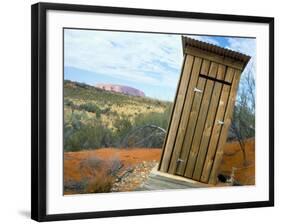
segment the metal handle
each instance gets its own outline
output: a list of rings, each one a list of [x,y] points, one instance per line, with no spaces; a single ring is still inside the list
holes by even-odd
[[[184,162],[184,160],[179,158],[177,159],[177,163],[182,162]]]
[[[197,88],[194,88],[194,91],[197,92],[202,93],[204,91]]]

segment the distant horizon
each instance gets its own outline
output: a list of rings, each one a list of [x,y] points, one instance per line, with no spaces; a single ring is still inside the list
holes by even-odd
[[[96,88],[100,88],[95,85],[97,84],[93,85],[95,84],[90,84],[83,82],[76,81],[74,80],[64,79],[64,81],[72,82],[86,85]],[[155,98],[148,96],[145,93],[145,96],[135,96],[138,97],[142,97],[154,100],[160,100],[158,101],[173,103],[174,99],[172,100],[164,100],[156,98]],[[140,91],[142,91],[141,89],[137,89],[137,88],[125,85],[113,83],[97,83],[100,84],[109,84],[119,86],[130,87]],[[113,93],[121,94],[123,93],[113,92],[115,91],[103,90],[106,91]],[[131,96],[133,95],[127,94]],[[124,95],[126,95],[125,93]]]
[[[76,29],[64,29],[64,78],[73,81],[84,83],[93,86],[99,83],[107,83],[131,87],[143,91],[147,97],[160,100],[169,101],[173,101],[175,97],[177,87],[179,80],[183,59],[181,35],[175,34],[141,33],[113,31],[81,30]],[[256,72],[256,40],[251,38],[187,35],[195,39],[213,44],[243,53],[251,56],[251,62],[247,66],[244,73],[253,68],[254,77]]]

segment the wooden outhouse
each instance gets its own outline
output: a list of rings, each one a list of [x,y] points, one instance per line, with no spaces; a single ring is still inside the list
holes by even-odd
[[[162,155],[158,169],[158,171],[191,179],[202,183],[211,184],[216,184],[217,178],[217,173],[224,151],[224,146],[226,142],[233,112],[238,87],[241,74],[251,57],[240,53],[186,37],[182,37],[184,59],[182,69],[172,113],[167,133],[163,147]]]

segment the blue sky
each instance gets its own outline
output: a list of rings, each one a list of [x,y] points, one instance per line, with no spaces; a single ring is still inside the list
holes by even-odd
[[[183,59],[181,41],[181,35],[125,32],[102,31],[69,29],[64,29],[64,79],[86,83],[92,85],[99,83],[110,83],[130,86],[141,90],[145,92],[146,96],[159,99],[172,101],[175,95]],[[251,61],[245,70],[252,69],[255,76],[256,44],[255,39],[206,36],[188,36],[214,44],[244,53],[252,57]]]

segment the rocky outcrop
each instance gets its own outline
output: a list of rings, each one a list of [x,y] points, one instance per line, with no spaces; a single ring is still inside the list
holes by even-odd
[[[108,91],[120,93],[128,95],[135,96],[143,97],[145,96],[144,92],[141,91],[132,87],[120,85],[108,84],[97,84],[96,87],[100,89],[102,89]]]

